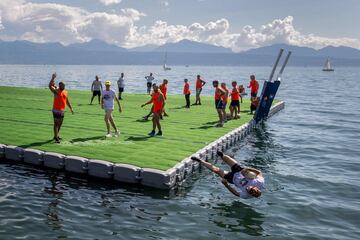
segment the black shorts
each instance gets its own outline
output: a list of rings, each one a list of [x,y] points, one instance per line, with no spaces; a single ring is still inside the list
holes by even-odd
[[[53,112],[55,111],[51,112],[53,113],[53,118],[57,120],[63,119],[64,117],[64,112],[57,111]]]
[[[239,100],[232,100],[230,105],[233,107],[237,107],[240,108],[240,104]]]
[[[233,184],[233,178],[235,173],[240,172],[244,169],[245,168],[243,168],[238,164],[234,164],[231,168],[231,172],[230,172],[226,174],[225,173],[224,179],[226,179],[229,183]]]
[[[251,97],[257,97],[257,92],[252,92],[251,95]]]
[[[120,93],[124,92],[124,88],[119,87],[118,89]]]
[[[101,96],[101,91],[93,91],[93,96]]]
[[[147,82],[147,88],[151,88],[152,87],[152,83],[151,82]]]
[[[222,100],[215,100],[215,105],[216,109],[224,109],[224,106],[226,106]]]

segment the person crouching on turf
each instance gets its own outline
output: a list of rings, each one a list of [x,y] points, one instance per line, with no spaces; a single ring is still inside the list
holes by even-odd
[[[148,135],[152,137],[155,136],[155,132],[157,126],[158,130],[158,132],[156,135],[161,136],[162,136],[162,131],[160,121],[160,117],[163,111],[163,109],[165,105],[165,99],[161,91],[160,91],[158,86],[154,84],[153,87],[153,92],[151,96],[152,97],[151,100],[150,100],[144,104],[141,105],[141,107],[143,107],[147,105],[152,103],[153,105],[152,107],[153,111],[153,115],[152,119],[153,125],[153,130]]]
[[[115,91],[111,89],[111,82],[106,80],[105,85],[106,89],[103,91],[102,95],[101,106],[105,111],[105,115],[104,120],[106,124],[107,130],[106,138],[107,137],[112,137],[110,129],[110,123],[111,125],[115,131],[115,135],[117,138],[120,134],[120,133],[117,128],[112,114],[114,107],[114,101],[115,99],[117,103],[119,108],[119,112],[122,112],[122,110],[119,99],[117,97]]]
[[[261,191],[264,185],[264,178],[261,171],[253,168],[248,168],[242,167],[238,164],[236,160],[218,151],[217,153],[224,162],[231,167],[231,172],[225,171],[207,162],[196,157],[190,158],[194,161],[198,162],[222,178],[222,182],[227,189],[236,196],[245,199],[254,197],[259,198],[262,192]],[[235,185],[238,190],[229,185],[229,183]]]
[[[228,101],[229,95],[229,91],[226,86],[226,83],[222,82],[224,83],[221,83],[221,87],[225,92],[224,96],[223,97],[223,112],[224,122],[228,121],[227,120],[226,108]]]
[[[213,86],[215,89],[215,105],[219,118],[219,122],[217,125],[217,127],[223,127],[224,123],[224,119],[223,108],[224,105],[223,98],[225,94],[225,92],[220,86],[219,88],[219,83],[216,79],[214,82],[213,80]]]
[[[190,96],[191,92],[190,90],[190,86],[188,82],[188,79],[184,79],[184,84],[183,93],[185,96],[186,103],[185,108],[190,108]]]
[[[74,112],[71,104],[68,98],[68,94],[66,90],[65,89],[65,85],[63,82],[59,82],[59,87],[56,86],[55,81],[56,77],[58,76],[54,72],[48,86],[51,92],[54,94],[53,107],[52,111],[54,120],[54,127],[53,125],[54,136],[53,141],[54,139],[55,143],[60,143],[60,140],[62,140],[59,135],[60,130],[63,123],[64,116],[64,112],[66,105],[70,108],[71,113],[74,114]]]
[[[240,117],[240,104],[239,99],[240,101],[240,95],[236,80],[235,82],[234,80],[232,83],[233,90],[232,88],[231,96],[230,111],[232,120],[233,119],[239,119]]]
[[[251,114],[253,114],[254,110],[256,112],[257,107],[259,106],[260,101],[260,97],[251,97],[250,113]]]
[[[159,87],[159,88],[163,95],[165,100],[167,100],[167,94],[168,84],[168,80],[166,79],[164,79],[162,84]],[[169,117],[169,115],[165,112],[165,108],[163,108],[163,114],[165,117]]]

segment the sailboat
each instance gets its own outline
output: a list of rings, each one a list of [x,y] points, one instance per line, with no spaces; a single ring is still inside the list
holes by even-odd
[[[330,71],[331,72],[335,70],[331,67],[331,64],[329,59],[328,57],[324,65],[323,71]]]
[[[167,66],[166,61],[167,63],[167,52],[165,52],[165,57],[163,67],[164,71],[172,70],[171,69],[171,68]]]

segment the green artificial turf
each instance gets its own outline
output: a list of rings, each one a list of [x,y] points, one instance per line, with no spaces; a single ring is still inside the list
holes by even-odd
[[[252,117],[249,113],[249,99],[244,100],[242,106],[241,119],[227,122],[223,128],[216,128],[217,114],[215,110],[213,97],[202,97],[202,106],[193,106],[189,109],[182,108],[185,104],[184,96],[168,96],[166,110],[170,116],[161,121],[164,136],[150,138],[146,135],[152,130],[152,121],[141,121],[142,117],[149,112],[151,105],[141,109],[141,104],[149,100],[149,96],[138,94],[124,94],[122,104],[124,113],[114,112],[116,124],[121,132],[121,137],[105,139],[106,128],[103,119],[103,111],[97,103],[97,99],[94,99],[94,105],[89,105],[90,97],[90,91],[69,91],[69,98],[72,103],[75,112],[73,116],[67,109],[61,133],[63,140],[61,144],[55,144],[51,141],[53,134],[52,128],[53,120],[51,111],[53,97],[48,89],[35,89],[4,87],[0,87],[0,143],[61,153],[67,155],[74,155],[94,159],[106,160],[116,163],[125,163],[143,167],[167,170],[182,160],[223,135],[249,121]],[[190,99],[194,103],[194,95]]]

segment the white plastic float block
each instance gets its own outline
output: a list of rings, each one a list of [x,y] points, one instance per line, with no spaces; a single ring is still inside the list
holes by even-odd
[[[195,161],[193,161],[189,158],[185,159],[181,162],[183,163],[185,168],[184,169],[185,173],[185,177],[190,176],[194,170],[193,166],[193,162]]]
[[[141,181],[141,185],[162,189],[170,189],[175,186],[176,182],[176,169],[172,168],[169,170],[165,172],[160,170],[145,168],[144,167],[140,173]]]
[[[65,170],[69,172],[84,174],[86,174],[88,170],[88,159],[82,157],[74,156],[69,156],[65,157]]]
[[[139,183],[140,181],[140,174],[141,168],[132,165],[126,164],[114,164],[113,169],[113,176],[114,180],[121,182],[134,183]]]
[[[6,145],[0,144],[0,159],[5,158],[5,151]]]
[[[44,152],[39,150],[31,149],[25,149],[24,152],[24,162],[31,164],[38,165],[42,165],[44,161],[43,156],[44,158]]]
[[[106,161],[98,160],[89,160],[88,163],[88,175],[95,177],[103,178],[107,179],[111,179],[113,175],[113,165],[115,164]]]
[[[23,160],[23,158],[24,150],[21,148],[16,146],[12,146],[8,145],[10,146],[6,146],[5,151],[5,158],[9,160],[17,161],[18,162]]]
[[[55,169],[63,169],[64,167],[64,163],[65,155],[56,153],[49,152],[45,152],[44,155],[44,166],[47,167]]]
[[[181,163],[176,164],[173,168],[177,169],[176,170],[176,182],[178,183],[183,181],[185,177],[185,164],[181,162]]]

